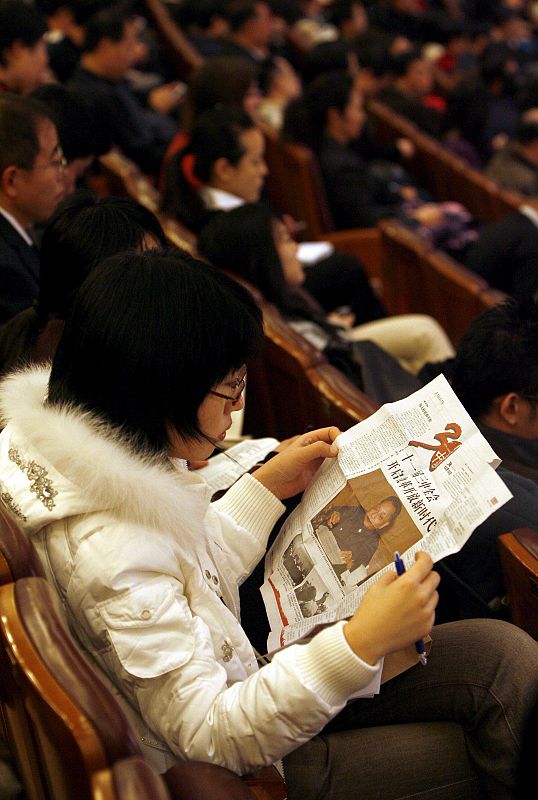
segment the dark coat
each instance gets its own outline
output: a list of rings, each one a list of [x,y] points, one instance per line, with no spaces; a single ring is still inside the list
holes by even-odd
[[[40,262],[37,248],[29,246],[23,238],[0,213],[0,323],[9,319],[19,312],[31,306],[37,296],[39,288],[39,270]]]

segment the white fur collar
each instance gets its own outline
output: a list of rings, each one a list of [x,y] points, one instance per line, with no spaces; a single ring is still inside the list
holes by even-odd
[[[173,530],[180,533],[184,542],[199,548],[204,517],[209,503],[209,489],[202,479],[185,470],[171,469],[161,460],[136,453],[117,432],[94,416],[75,407],[49,408],[42,403],[47,391],[49,370],[41,367],[32,367],[12,374],[0,384],[0,416],[4,424],[11,423],[11,428],[23,445],[39,452],[59,474],[77,487],[86,507],[95,510],[114,509],[120,519],[163,530]]]

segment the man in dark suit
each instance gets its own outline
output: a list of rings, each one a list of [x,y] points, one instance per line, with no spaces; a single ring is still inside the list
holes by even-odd
[[[65,167],[65,159],[59,143],[57,131],[44,106],[33,100],[7,94],[0,96],[0,323],[31,305],[37,295],[39,282],[39,257],[30,234],[31,226],[48,220],[64,194],[63,172]]]

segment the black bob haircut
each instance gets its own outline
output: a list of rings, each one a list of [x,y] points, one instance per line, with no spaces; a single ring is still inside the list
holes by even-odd
[[[40,324],[44,325],[50,317],[66,319],[77,291],[93,268],[106,258],[128,250],[139,251],[144,249],[149,237],[152,245],[163,248],[167,246],[167,239],[158,218],[150,211],[132,199],[111,197],[100,198],[87,191],[80,190],[63,201],[45,227],[41,243],[40,288],[37,309]]]
[[[94,413],[105,422],[122,430],[137,450],[163,454],[168,446],[170,428],[174,428],[182,438],[205,438],[198,425],[197,412],[207,393],[231,371],[237,369],[257,352],[263,340],[261,313],[248,292],[225,274],[177,249],[118,254],[106,259],[89,275],[78,293],[53,362],[49,385],[48,404],[56,406],[74,404]]]
[[[538,394],[538,306],[532,301],[522,302],[510,299],[483,312],[470,323],[458,347],[451,382],[452,388],[472,418],[478,419],[490,410],[495,399],[512,392],[534,396]]]

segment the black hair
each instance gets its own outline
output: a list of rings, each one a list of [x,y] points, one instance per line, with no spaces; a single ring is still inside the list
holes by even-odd
[[[84,43],[83,48],[84,52],[94,52],[97,48],[103,39],[109,39],[115,42],[119,42],[123,38],[125,30],[125,26],[127,22],[135,17],[135,12],[129,0],[121,0],[113,5],[101,8],[87,19],[84,25]]]
[[[457,351],[452,376],[452,387],[470,415],[477,419],[490,410],[494,400],[511,392],[533,395],[538,395],[538,308],[534,302],[523,303],[511,299],[485,311],[472,321],[462,339]]]
[[[48,84],[40,87],[32,92],[30,96],[44,103],[49,110],[57,129],[60,143],[65,156],[68,162],[78,158],[85,158],[91,156],[98,156],[108,152],[112,144],[108,128],[98,116],[91,113],[90,107],[82,95],[59,84]]]
[[[328,14],[327,18],[329,22],[338,27],[353,17],[353,8],[357,5],[363,5],[362,0],[334,0],[328,9]]]
[[[9,165],[14,165],[22,169],[31,169],[39,152],[40,148],[38,133],[39,127],[43,120],[52,120],[45,105],[33,99],[5,93],[0,95],[0,176]]]
[[[33,47],[40,41],[47,30],[47,26],[44,18],[38,9],[20,0],[0,0],[0,65],[4,66],[7,64],[6,53],[15,42],[20,42],[29,47]]]
[[[237,275],[259,290],[267,301],[272,302],[289,319],[307,319],[315,322],[329,332],[333,332],[332,326],[325,321],[325,314],[314,298],[303,287],[291,287],[287,284],[275,240],[275,222],[280,221],[273,211],[262,203],[248,203],[227,212],[221,211],[213,214],[198,236],[197,246],[199,254],[215,266]]]
[[[199,254],[215,266],[236,274],[260,290],[266,300],[273,303],[280,308],[285,308],[289,301],[289,293],[275,243],[273,224],[277,218],[269,208],[261,203],[248,203],[229,211],[223,211],[213,215],[198,235],[197,246]]]
[[[257,78],[257,68],[252,62],[241,56],[215,56],[208,59],[193,72],[189,79],[189,88],[185,101],[185,117],[183,121],[183,129],[192,127],[196,119],[204,112],[212,109],[218,105],[237,109],[242,111],[244,98],[252,84]]]
[[[348,105],[353,88],[353,79],[346,71],[334,70],[317,76],[306,88],[302,96],[288,105],[284,114],[283,137],[290,140],[300,141],[317,151],[323,138],[327,123],[329,108],[336,108],[342,113]]]
[[[257,4],[262,3],[268,5],[265,0],[230,0],[226,8],[226,18],[230,26],[232,33],[242,29],[247,22],[257,16]]]
[[[179,25],[186,29],[190,27],[194,26],[200,30],[207,30],[211,25],[214,17],[218,17],[225,18],[226,12],[226,0],[184,0],[177,8],[173,7],[173,14]]]
[[[164,189],[162,195],[162,210],[166,213],[177,217],[191,230],[197,232],[205,220],[207,212],[197,190],[188,179],[185,173],[187,156],[193,161],[193,172],[195,179],[206,185],[210,181],[214,164],[220,158],[226,159],[235,166],[246,153],[240,139],[242,134],[256,127],[252,119],[242,110],[218,106],[200,115],[195,123],[189,144],[173,156],[166,169]]]
[[[208,392],[233,370],[237,369],[256,353],[264,336],[260,311],[246,290],[227,276],[180,250],[172,249],[119,254],[103,261],[91,272],[78,293],[53,362],[48,395],[49,405],[75,404],[94,413],[129,437],[138,450],[164,454],[168,446],[171,427],[183,438],[205,438],[199,427],[197,412]]]
[[[106,257],[128,250],[138,251],[144,247],[144,239],[149,233],[158,247],[167,247],[167,239],[159,221],[153,213],[130,198],[99,198],[87,191],[80,191],[63,201],[47,224],[43,234],[40,253],[40,287],[37,307],[38,327],[43,327],[50,317],[62,319],[67,317],[77,291],[91,270]]]
[[[389,57],[390,71],[395,78],[405,77],[413,63],[419,60],[423,60],[423,57],[418,49],[414,48]]]

